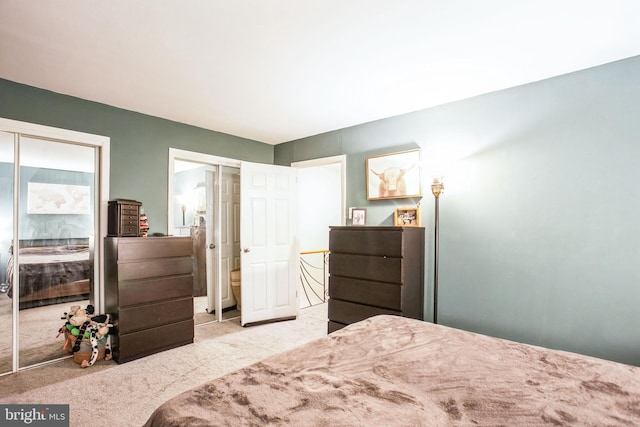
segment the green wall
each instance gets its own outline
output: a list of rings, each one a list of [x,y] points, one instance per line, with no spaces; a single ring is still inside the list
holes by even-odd
[[[420,200],[367,201],[364,187],[365,159],[369,155],[419,146],[422,150],[423,176],[422,215],[427,234],[425,319],[432,320],[434,200],[429,188],[431,176],[444,174],[446,189],[440,200],[439,323],[524,342],[583,353],[640,366],[640,136],[640,56],[602,66],[445,105],[311,137],[275,146],[275,164],[343,154],[348,155],[347,206],[366,207],[369,224],[391,224],[394,207],[414,204]]]
[[[640,56],[607,65],[412,113],[272,146],[41,90],[0,79],[0,117],[104,135],[111,137],[111,196],[142,200],[150,217],[151,231],[166,232],[166,198],[168,147],[251,161],[287,165],[292,162],[342,154],[347,154],[347,206],[366,207],[369,224],[392,224],[393,208],[420,203],[427,232],[425,319],[431,319],[433,283],[433,198],[429,192],[430,175],[444,173],[446,189],[440,204],[439,323],[534,344],[574,351],[640,366],[640,250],[640,189],[640,167],[640,121],[635,117],[640,103]],[[423,200],[366,201],[364,164],[367,156],[417,147],[423,150]]]
[[[76,98],[0,79],[0,117],[111,137],[110,199],[123,198],[141,201],[149,218],[150,232],[167,233],[167,218],[168,148],[175,148],[225,157],[261,163],[273,163],[273,146],[258,142],[171,121]]]

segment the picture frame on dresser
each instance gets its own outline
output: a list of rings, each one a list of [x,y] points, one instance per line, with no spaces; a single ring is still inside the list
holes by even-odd
[[[351,213],[352,215],[352,225],[355,226],[365,226],[366,224],[366,209],[362,208],[354,208]]]
[[[372,156],[366,158],[366,174],[367,200],[378,200],[420,197],[422,196],[421,188],[420,165],[420,149],[410,150],[387,154]]]
[[[420,206],[413,208],[399,208],[395,209],[394,216],[394,226],[415,227],[421,227],[421,221]]]

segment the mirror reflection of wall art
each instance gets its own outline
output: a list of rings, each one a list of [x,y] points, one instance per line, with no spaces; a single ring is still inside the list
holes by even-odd
[[[402,198],[421,197],[420,162],[420,149],[412,150],[389,154],[368,157],[366,161],[367,200],[375,200]]]
[[[355,226],[365,226],[366,224],[366,209],[358,208],[354,208],[352,211],[352,225]]]
[[[90,187],[81,185],[72,185],[29,182],[27,188],[27,214],[90,214]]]

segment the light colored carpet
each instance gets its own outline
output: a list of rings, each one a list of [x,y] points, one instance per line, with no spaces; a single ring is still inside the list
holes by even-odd
[[[217,321],[217,315],[215,314],[215,310],[209,310],[208,303],[208,298],[204,296],[194,298],[194,321],[196,325],[210,322]],[[230,307],[230,308],[223,310],[222,316],[222,320],[229,320],[240,316],[241,314],[239,310],[237,310],[235,306]]]
[[[295,320],[279,322],[244,328],[240,326],[239,319],[201,325],[195,327],[195,343],[119,365],[112,361],[98,361],[93,367],[82,369],[70,359],[0,377],[0,402],[5,403],[42,404],[70,404],[70,426],[131,426],[142,425],[157,406],[172,397],[197,385],[275,354],[298,346],[327,334],[327,303],[300,310],[300,316]]]
[[[65,322],[62,318],[72,305],[79,305],[85,308],[90,301],[82,301],[68,302],[21,310],[19,314],[20,356],[20,366],[25,367],[69,356],[69,352],[63,349],[65,342],[64,336],[56,337],[58,329],[63,326]],[[4,293],[0,293],[0,373],[11,372],[12,352],[12,300]],[[207,312],[207,296],[194,298],[194,320],[196,325],[217,321],[217,316]],[[223,320],[229,320],[240,316],[240,312],[234,308],[223,312]]]
[[[64,325],[65,321],[61,319],[72,305],[80,305],[86,307],[89,300],[70,302],[20,310],[19,317],[20,363],[21,367],[28,366],[67,356],[68,352],[63,349],[65,341],[63,336],[56,337],[58,330]],[[11,370],[12,340],[12,301],[4,294],[0,294],[0,347],[0,372],[4,373]]]

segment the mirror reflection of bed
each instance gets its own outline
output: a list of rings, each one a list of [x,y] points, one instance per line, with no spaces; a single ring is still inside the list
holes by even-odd
[[[20,241],[17,264],[14,255],[15,248],[11,247],[9,251],[10,256],[6,266],[6,292],[0,294],[0,319],[2,325],[10,330],[12,305],[16,293],[12,286],[14,274],[19,274],[19,355],[21,368],[69,355],[63,348],[64,339],[55,340],[57,331],[63,324],[62,316],[73,305],[85,306],[89,304],[90,280],[93,270],[93,260],[91,256],[88,237],[76,239],[37,239]],[[0,368],[11,365],[11,333],[2,333],[0,337]]]
[[[41,240],[21,242],[19,255],[20,309],[24,309],[48,305],[60,302],[88,299],[90,290],[89,277],[92,270],[92,262],[90,258],[88,239],[63,239],[66,244],[57,239],[45,239]],[[13,253],[14,249],[10,248],[11,256],[7,264],[7,282],[9,286],[7,293],[8,298],[13,298],[12,282],[15,270]]]

